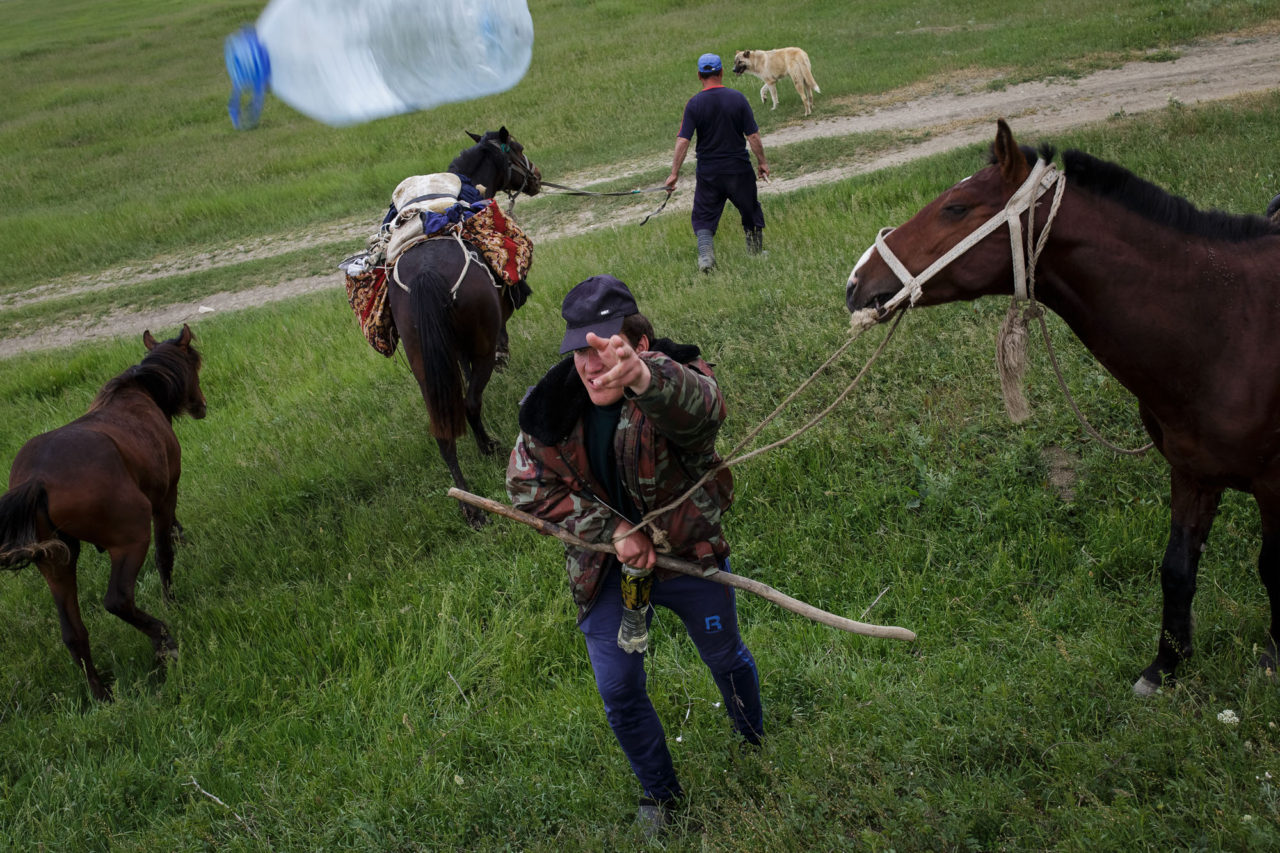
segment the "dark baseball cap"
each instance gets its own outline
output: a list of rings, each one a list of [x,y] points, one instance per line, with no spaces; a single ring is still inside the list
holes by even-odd
[[[722,70],[722,62],[720,57],[713,53],[706,53],[699,57],[698,62],[698,68],[699,72],[708,73]]]
[[[589,331],[603,338],[608,338],[620,332],[625,316],[640,313],[633,296],[624,283],[610,275],[604,274],[591,277],[579,283],[566,294],[562,306],[562,317],[566,320],[567,328],[560,349],[561,355],[586,346],[586,336]]]

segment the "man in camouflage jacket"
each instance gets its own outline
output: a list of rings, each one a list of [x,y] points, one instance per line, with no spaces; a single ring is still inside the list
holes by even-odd
[[[734,499],[730,471],[720,470],[678,506],[661,514],[651,526],[635,529],[642,516],[681,497],[701,476],[719,463],[714,441],[727,409],[709,365],[701,359],[698,348],[656,338],[625,284],[611,276],[599,275],[580,283],[566,295],[562,312],[568,326],[560,353],[573,354],[552,368],[524,399],[520,413],[521,434],[511,455],[507,476],[508,493],[515,507],[559,525],[587,542],[613,544],[619,556],[566,546],[569,580],[606,716],[644,789],[638,817],[649,830],[664,825],[673,801],[682,793],[656,712],[646,693],[643,656],[619,648],[618,628],[622,618],[621,562],[638,569],[652,569],[658,551],[727,571],[729,547],[722,533],[721,517]],[[676,611],[715,678],[737,733],[756,744],[764,730],[755,662],[739,635],[733,589],[706,580],[658,570],[651,603]]]

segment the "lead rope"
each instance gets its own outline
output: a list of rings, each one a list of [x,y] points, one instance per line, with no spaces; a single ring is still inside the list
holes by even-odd
[[[1012,237],[1014,257],[1021,258],[1020,216],[1054,181],[1062,178],[1047,162],[1039,160],[1029,176],[1010,199],[1005,208],[937,260],[918,276],[912,276],[884,242],[884,237],[893,229],[881,229],[875,241],[882,257],[903,283],[902,289],[884,308],[891,311],[909,297],[912,305],[919,299],[923,283],[1003,224],[1018,222],[1018,235]],[[682,503],[719,471],[786,444],[813,427],[849,396],[891,339],[904,313],[899,312],[890,330],[859,373],[833,403],[799,429],[782,439],[747,453],[735,456],[829,365],[836,359],[872,324],[866,316],[853,318],[854,334],[731,451],[731,458],[708,470],[695,484],[676,500],[645,515],[627,534],[613,537],[615,543],[636,530],[652,525],[657,517]],[[1015,290],[1025,289],[1025,279],[1015,274]],[[665,533],[654,527],[655,548]]]
[[[610,192],[598,192],[542,181],[542,187],[558,189],[561,195],[571,195],[601,197],[618,197],[663,191],[667,193],[659,207],[647,215],[639,224],[643,226],[654,216],[663,211],[674,190],[663,185],[659,185],[647,188]]]
[[[816,425],[849,396],[891,339],[905,312],[899,312],[884,339],[854,379],[829,406],[796,431],[782,439],[742,455],[735,455],[767,426],[800,393],[806,388],[871,325],[862,318],[855,317],[853,321],[854,334],[731,451],[731,458],[710,469],[689,489],[677,499],[644,515],[640,521],[624,535],[614,536],[613,543],[619,541],[637,530],[653,526],[654,519],[686,501],[693,493],[718,472],[788,443]],[[1042,159],[1025,182],[1010,199],[1005,209],[959,243],[918,276],[912,276],[884,243],[884,236],[893,229],[882,229],[877,236],[876,244],[885,260],[904,284],[903,289],[885,306],[889,311],[909,296],[912,305],[920,297],[922,284],[1005,222],[1014,223],[1021,214],[1020,204],[1028,206],[1052,183],[1042,177],[1049,166]],[[666,534],[655,527],[652,537],[656,549]],[[1014,256],[1021,256],[1021,237],[1014,237]]]
[[[1153,448],[1154,443],[1150,442],[1138,448],[1123,448],[1111,442],[1092,426],[1074,399],[1070,391],[1056,356],[1045,318],[1045,311],[1035,298],[1035,272],[1038,260],[1046,244],[1051,225],[1057,214],[1065,188],[1065,179],[1060,179],[1058,184],[1045,225],[1033,247],[1032,242],[1034,227],[1034,208],[1029,215],[1028,229],[1026,237],[1028,262],[1025,269],[1025,281],[1023,293],[1028,304],[1022,315],[1022,330],[1025,339],[1025,324],[1028,317],[1035,317],[1040,327],[1047,352],[1059,386],[1080,424],[1091,437],[1112,451],[1122,455],[1140,456]],[[1015,296],[1010,306],[1010,316],[1014,314],[1019,298],[1018,294],[1021,271],[1017,262],[1021,256],[1021,241],[1012,233],[1020,228],[1020,218],[1016,217],[1010,221],[1011,237],[1014,243]],[[1005,351],[1002,344],[999,351]]]
[[[1062,372],[1059,366],[1048,332],[1043,310],[1039,310],[1037,305],[1038,312],[1036,316],[1038,320],[1046,346],[1047,351],[1059,385],[1078,420],[1089,435],[1097,441],[1114,452],[1124,455],[1141,456],[1154,447],[1154,442],[1150,442],[1140,447],[1131,449],[1119,447],[1105,438],[1091,425],[1074,400],[1069,390]]]
[[[660,543],[669,550],[664,531],[652,526],[656,518],[684,502],[704,484],[720,471],[789,443],[815,426],[825,418],[852,393],[885,348],[906,312],[898,314],[885,337],[855,377],[836,398],[833,402],[799,428],[783,438],[749,452],[736,455],[748,444],[827,368],[839,358],[870,326],[856,326],[850,338],[836,349],[831,356],[794,390],[765,418],[733,448],[728,459],[707,470],[692,487],[675,500],[646,514],[624,535],[617,535],[612,540],[615,544],[633,532],[648,527],[653,527],[651,538],[657,550],[662,550]]]

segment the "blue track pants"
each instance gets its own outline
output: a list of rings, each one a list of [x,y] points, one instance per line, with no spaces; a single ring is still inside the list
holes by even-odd
[[[622,611],[619,567],[615,560],[602,583],[599,597],[580,625],[609,723],[647,797],[665,801],[681,794],[662,726],[647,694],[644,654],[626,653],[616,644]],[[734,589],[708,580],[683,575],[653,584],[651,603],[677,613],[718,686],[735,730],[750,742],[757,743],[764,731],[758,676],[754,659],[739,635]]]

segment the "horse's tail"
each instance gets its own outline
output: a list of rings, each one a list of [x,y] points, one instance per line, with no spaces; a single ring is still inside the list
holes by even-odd
[[[0,569],[18,570],[29,564],[50,560],[65,564],[70,558],[70,550],[64,542],[58,539],[40,540],[36,528],[37,520],[42,517],[51,528],[48,516],[48,495],[44,484],[37,480],[29,480],[0,496]]]
[[[422,385],[434,438],[455,439],[465,434],[466,427],[463,382],[460,369],[453,312],[453,296],[449,281],[428,263],[424,263],[410,282],[409,295],[412,317],[418,331],[423,369]]]

